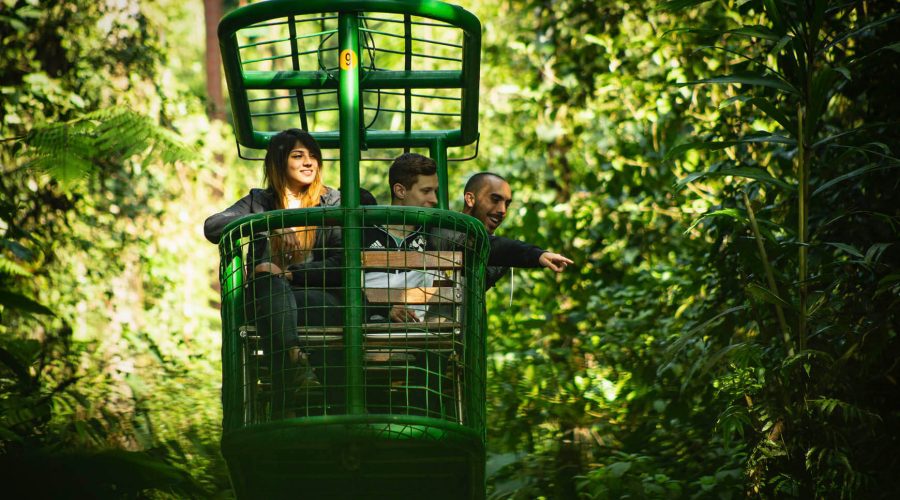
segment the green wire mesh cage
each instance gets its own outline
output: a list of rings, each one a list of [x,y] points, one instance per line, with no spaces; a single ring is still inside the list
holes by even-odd
[[[471,483],[483,487],[483,441],[485,432],[483,275],[489,244],[481,223],[461,214],[427,208],[367,207],[284,210],[246,217],[229,225],[221,240],[225,430],[223,448],[239,493],[281,497],[302,478],[322,495],[394,496],[447,478],[447,492],[467,497]],[[344,253],[340,233],[348,228],[341,225],[346,210],[360,211],[361,247],[360,288],[343,287]],[[345,308],[361,308],[362,347],[355,360],[344,335]],[[282,252],[287,238],[304,238],[310,231],[318,234],[311,256]],[[283,273],[254,272],[258,262],[282,263]],[[350,401],[361,399],[365,411],[354,412]],[[392,235],[387,226],[407,228],[406,234]],[[357,484],[348,491],[347,478],[355,478]],[[392,309],[404,311],[405,316],[392,316]]]
[[[436,1],[268,0],[237,9],[220,21],[219,36],[239,147],[264,150],[273,134],[295,126],[309,131],[323,149],[340,149],[342,207],[273,211],[232,221],[220,240],[223,332],[223,389],[224,427],[222,447],[237,495],[243,498],[418,498],[425,492],[439,498],[484,498],[485,366],[484,269],[489,251],[486,230],[476,219],[448,211],[447,149],[476,142],[481,23],[464,9]],[[359,206],[359,162],[364,149],[427,148],[437,165],[441,209]],[[295,253],[296,241],[313,243],[310,252]],[[267,263],[279,265],[275,273],[257,266]],[[385,226],[408,228],[398,233]]]

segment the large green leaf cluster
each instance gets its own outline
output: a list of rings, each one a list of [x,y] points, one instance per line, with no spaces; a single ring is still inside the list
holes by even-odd
[[[219,151],[221,133],[205,119],[202,102],[185,83],[172,82],[170,66],[185,48],[168,50],[163,40],[174,24],[193,21],[184,7],[171,2],[147,7],[135,2],[58,2],[6,1],[0,8],[0,124],[2,171],[0,178],[0,454],[7,486],[42,498],[139,496],[154,490],[184,496],[208,496],[228,488],[224,465],[218,453],[219,400],[218,321],[213,288],[216,252],[195,233],[212,191],[204,184],[221,185],[221,176],[198,160]]]
[[[490,483],[494,497],[735,497],[750,493],[771,496],[881,496],[896,489],[896,410],[888,394],[896,391],[897,301],[896,105],[887,80],[898,77],[895,6],[862,2],[584,2],[507,2],[475,7],[486,29],[482,154],[477,168],[499,171],[511,180],[517,204],[500,234],[522,238],[573,257],[577,265],[556,278],[540,271],[519,275],[490,295],[489,421]]]

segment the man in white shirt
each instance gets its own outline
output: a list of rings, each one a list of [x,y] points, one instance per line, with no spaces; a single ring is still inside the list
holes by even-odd
[[[415,153],[406,153],[395,159],[389,170],[389,180],[391,188],[391,206],[409,206],[434,208],[437,204],[438,181],[435,161],[429,158]],[[423,227],[411,225],[387,225],[365,228],[363,236],[363,247],[370,250],[425,251],[428,243]],[[364,277],[366,289],[405,289],[431,286],[435,278],[439,276],[438,271],[416,270],[376,270],[366,272]],[[384,311],[369,307],[367,319],[373,321],[416,322],[424,320],[426,305],[401,305],[397,304]]]

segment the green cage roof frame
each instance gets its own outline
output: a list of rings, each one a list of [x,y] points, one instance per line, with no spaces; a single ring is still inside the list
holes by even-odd
[[[361,139],[363,148],[388,148],[433,147],[437,141],[448,147],[459,147],[473,144],[478,138],[478,108],[481,30],[481,23],[473,14],[460,7],[433,0],[307,0],[268,0],[243,7],[228,14],[219,22],[218,33],[226,79],[228,84],[237,140],[241,146],[265,150],[271,136],[279,131],[257,131],[253,127],[247,91],[259,89],[299,91],[305,90],[338,89],[339,81],[324,70],[274,71],[244,71],[240,59],[237,31],[273,19],[317,13],[368,12],[411,15],[426,18],[459,28],[464,32],[461,69],[453,71],[437,71],[427,70],[367,72],[360,63],[360,91],[380,89],[461,89],[460,129],[395,131],[379,130],[364,130]],[[310,131],[322,148],[331,149],[340,147],[340,133],[336,131],[320,132]]]

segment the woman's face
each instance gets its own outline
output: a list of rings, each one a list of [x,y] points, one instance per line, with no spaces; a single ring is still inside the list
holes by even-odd
[[[287,164],[287,180],[290,188],[297,190],[312,184],[316,177],[320,167],[317,159],[311,155],[304,145],[298,142],[291,151],[288,157]]]

